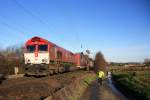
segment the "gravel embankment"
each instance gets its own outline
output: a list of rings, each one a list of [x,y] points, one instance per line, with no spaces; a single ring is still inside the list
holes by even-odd
[[[72,72],[60,74],[47,77],[36,78],[34,77],[25,77],[13,79],[8,79],[3,81],[0,85],[0,100],[11,100],[9,99],[18,100],[31,100],[36,99],[36,100],[44,98],[66,86],[71,83],[71,81],[75,78],[80,77],[88,72],[84,71],[75,71],[77,72]]]

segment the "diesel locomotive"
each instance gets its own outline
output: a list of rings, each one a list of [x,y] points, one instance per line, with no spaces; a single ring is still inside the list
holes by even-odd
[[[72,71],[80,69],[83,69],[88,67],[92,67],[92,60],[90,60],[88,56],[83,54],[84,53],[72,53],[72,52],[61,47],[47,40],[36,36],[26,41],[24,48],[24,53],[25,69],[25,74],[28,75],[48,75],[56,73],[60,73],[68,71]]]

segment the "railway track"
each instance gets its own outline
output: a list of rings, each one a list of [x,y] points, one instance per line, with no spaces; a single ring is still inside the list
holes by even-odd
[[[24,77],[24,74],[18,74],[16,75],[8,75],[4,78],[8,79],[19,78]]]
[[[0,100],[3,99],[3,100],[16,99],[22,100],[36,99],[40,99],[46,97],[51,94],[55,92],[69,84],[73,78],[82,76],[83,75],[88,72],[84,71],[74,71],[76,72],[71,72],[55,75],[47,77],[36,78],[34,77],[29,77],[11,78],[7,79],[2,82],[2,84],[0,84]]]

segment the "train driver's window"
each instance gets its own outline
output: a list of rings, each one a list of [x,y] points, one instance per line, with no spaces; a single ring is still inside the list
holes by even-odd
[[[48,45],[39,45],[38,47],[38,51],[42,52],[47,51],[48,51]]]
[[[35,50],[35,45],[28,45],[27,48],[27,52],[34,52]]]

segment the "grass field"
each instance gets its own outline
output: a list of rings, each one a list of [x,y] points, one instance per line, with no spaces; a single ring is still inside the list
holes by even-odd
[[[139,100],[150,100],[150,71],[132,71],[128,72],[116,72],[112,74],[113,78],[114,82],[115,80],[116,86],[118,86],[122,91],[127,92],[125,93],[133,96]]]

